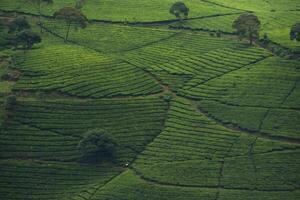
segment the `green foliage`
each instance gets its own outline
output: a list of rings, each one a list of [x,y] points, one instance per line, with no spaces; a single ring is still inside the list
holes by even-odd
[[[250,14],[246,13],[245,14],[241,14],[233,23],[233,28],[237,30],[236,31],[240,38],[246,37],[245,38],[249,39],[250,43],[251,46],[252,44],[254,39],[255,39],[259,38],[259,34],[261,23],[257,16],[253,15],[255,14]]]
[[[132,49],[137,49],[152,43],[155,43],[160,40],[171,36],[177,32],[170,31],[166,31],[157,29],[155,30],[146,28],[136,27],[127,27],[115,25],[106,25],[92,24],[84,29],[78,29],[77,31],[72,33],[69,37],[69,39],[84,46],[87,46],[98,51],[108,53],[114,53],[131,50]],[[64,36],[66,25],[56,20],[48,20],[44,22],[44,23],[47,28],[61,36]]]
[[[290,35],[290,39],[293,40],[300,41],[300,23],[298,23],[294,24],[291,28]]]
[[[39,22],[41,22],[42,8],[42,6],[43,4],[50,5],[54,3],[54,0],[26,0],[28,3],[33,5],[33,6],[37,11],[39,15]]]
[[[125,200],[184,200],[197,200],[201,199],[206,200],[215,200],[216,191],[214,189],[210,190],[210,189],[192,187],[190,188],[186,187],[174,186],[166,186],[159,184],[151,183],[140,178],[133,170],[127,170],[121,174],[100,190],[96,191],[94,195],[93,200],[99,199],[120,200],[120,199]]]
[[[287,144],[255,137],[237,130],[227,129],[221,124],[208,117],[197,109],[193,102],[178,97],[172,99],[163,132],[151,143],[147,147],[134,163],[132,167],[140,176],[147,180],[151,180],[155,182],[174,185],[178,187],[182,186],[205,187],[240,188],[242,183],[248,184],[242,188],[251,189],[259,184],[260,189],[275,187],[279,189],[294,188],[292,187],[280,185],[275,183],[282,181],[280,177],[268,177],[265,172],[272,171],[275,175],[285,163],[292,163],[297,153],[290,157],[285,159],[284,154],[265,157],[264,153],[286,149],[294,150],[298,145]],[[262,154],[254,158],[260,159],[257,165],[259,175],[252,174],[251,165],[246,165],[240,168],[239,161],[244,160],[245,163],[252,164],[248,154]],[[289,175],[293,175],[299,163],[296,163],[290,167]],[[248,182],[243,179],[238,179],[242,176],[242,172],[246,172],[250,175],[244,178],[248,180]],[[265,181],[273,180],[275,185],[265,184]],[[235,176],[235,171],[241,171],[241,175]],[[259,179],[259,183],[254,182],[259,176],[264,177]],[[286,177],[286,180],[296,180],[292,177]],[[221,175],[220,172],[224,166],[226,167]],[[231,177],[236,179],[232,182]],[[215,107],[216,110],[220,107]]]
[[[17,61],[23,62],[19,66],[21,71],[26,71],[23,76],[25,78],[18,81],[15,87],[16,90],[20,90],[35,91],[40,90],[47,91],[51,90],[63,92],[70,95],[81,97],[103,98],[104,97],[121,97],[133,95],[144,95],[156,93],[162,91],[161,86],[155,82],[155,80],[145,72],[131,64],[121,60],[115,59],[91,50],[79,46],[69,45],[50,45],[43,49],[38,49],[18,56]],[[32,77],[32,74],[39,74],[39,76]],[[38,60],[44,64],[42,65],[38,64]],[[74,79],[75,75],[78,78]],[[82,69],[84,65],[85,70]]]
[[[53,4],[54,1],[52,0],[25,0],[29,2],[29,3],[36,4],[38,6],[39,6],[44,3],[47,4]]]
[[[5,103],[5,108],[6,110],[10,110],[14,108],[16,106],[17,100],[16,96],[14,95],[10,95],[6,98]]]
[[[165,93],[162,95],[163,100],[167,101],[165,102],[170,102],[172,100],[173,96],[173,94],[169,92]]]
[[[84,137],[84,133],[88,130],[93,129],[103,129],[110,133],[115,139],[118,145],[116,152],[116,162],[121,163],[130,162],[139,153],[143,150],[145,145],[152,141],[161,131],[163,125],[163,121],[166,117],[167,103],[158,97],[152,98],[148,97],[144,98],[116,99],[86,100],[78,100],[67,98],[61,100],[54,98],[52,100],[48,98],[44,100],[27,99],[18,101],[13,113],[14,118],[6,124],[5,129],[1,129],[5,134],[0,134],[0,158],[8,158],[21,157],[25,159],[30,159],[51,160],[68,162],[73,161],[80,160],[81,154],[77,147],[80,140]]]
[[[89,0],[91,1],[86,1],[82,10],[86,15],[90,19],[94,19],[112,21],[124,21],[125,19],[130,22],[148,22],[168,20],[172,19],[174,15],[171,14],[167,11],[171,8],[169,7],[176,1],[172,0],[139,0],[138,2],[135,0],[124,0],[120,1],[114,0],[104,0],[100,1],[96,0]],[[189,11],[189,16],[192,17],[206,16],[223,13],[231,13],[237,10],[235,10],[212,4],[207,2],[196,0],[189,0],[184,2],[188,8],[194,8]],[[11,10],[22,11],[27,13],[31,13],[38,14],[37,9],[33,5],[29,4],[24,4],[24,0],[1,0],[0,7],[6,10]],[[75,0],[55,0],[52,6],[43,7],[43,15],[51,16],[55,11],[63,7],[69,6],[70,7],[74,7]]]
[[[83,161],[88,162],[98,162],[106,160],[114,160],[117,146],[117,144],[115,140],[112,136],[112,135],[103,130],[99,129],[94,129],[86,132],[83,139],[79,142],[78,147],[80,151],[82,154]]]
[[[10,21],[9,28],[9,33],[18,33],[27,29],[30,29],[31,27],[26,18],[22,16],[20,16],[16,18],[11,22]]]
[[[263,38],[261,40],[264,45],[266,45],[270,43],[270,40],[267,33],[266,32],[263,36]]]
[[[278,58],[272,57],[242,69],[232,72],[190,89],[189,95],[193,95],[194,98],[201,98],[200,106],[202,110],[206,111],[213,117],[225,124],[233,124],[240,127],[256,131],[260,131],[272,135],[278,135],[295,138],[299,138],[299,124],[296,119],[300,117],[298,110],[300,106],[299,101],[295,100],[299,97],[299,84],[297,80],[299,79],[299,62],[286,60]]]
[[[77,28],[79,27],[83,29],[84,28],[86,28],[87,24],[87,19],[85,15],[79,10],[75,8],[71,7],[64,7],[54,13],[53,15],[56,19],[60,19],[66,21],[67,25],[67,32],[65,38],[65,43],[68,39],[68,37],[71,25],[76,27]]]
[[[37,34],[30,30],[25,30],[19,33],[18,33],[15,39],[15,45],[16,47],[20,45],[25,49],[27,50],[32,49],[33,45],[41,42],[42,41],[41,37]]]
[[[172,14],[175,15],[178,19],[182,20],[182,18],[183,18],[187,19],[189,14],[189,8],[182,2],[177,2],[175,3],[174,3],[171,7],[169,11],[171,15]]]
[[[7,36],[5,39],[6,39],[6,45],[11,45],[15,47],[16,48],[21,45],[24,49],[31,49],[33,45],[41,42],[41,38],[38,34],[34,33],[31,29],[31,26],[25,17],[18,17],[12,21],[9,25],[9,33],[14,33],[14,35]]]
[[[17,199],[27,200],[38,199],[45,199],[57,200],[79,198],[77,199],[85,198],[89,198],[91,193],[94,193],[98,187],[102,186],[113,177],[117,175],[121,172],[120,168],[108,165],[108,166],[93,165],[87,164],[81,164],[74,162],[57,162],[49,161],[17,159],[18,160],[10,160],[0,159],[0,175],[2,184],[6,185],[5,190],[3,187],[0,191],[0,195],[2,199],[10,200]]]
[[[72,33],[68,39],[73,42],[65,45],[61,38],[47,33],[43,35],[43,42],[37,47],[25,54],[15,50],[14,67],[23,74],[13,87],[13,92],[20,95],[12,113],[14,117],[0,125],[0,178],[1,182],[0,197],[7,200],[24,199],[60,200],[65,199],[154,200],[200,200],[250,200],[263,199],[267,200],[298,199],[300,183],[299,170],[299,115],[300,103],[299,62],[276,57],[264,49],[237,41],[232,36],[210,37],[208,33],[166,29],[157,22],[157,26],[137,27],[98,23]],[[268,40],[285,45],[276,51],[283,55],[285,46],[296,47],[300,44],[289,40],[290,26],[295,23],[299,10],[295,0],[278,1],[242,0],[212,0],[206,1],[191,0],[183,2],[191,9],[189,16],[194,18],[174,23],[170,26],[206,30],[215,33],[233,33],[232,21],[247,9],[261,18],[262,33],[268,34]],[[102,0],[88,0],[81,9],[89,18],[113,21],[148,22],[172,19],[172,15],[166,12],[174,0]],[[2,0],[0,4],[1,10],[39,14],[28,4],[22,5],[23,0]],[[43,25],[60,37],[65,35],[66,24],[54,18],[44,18]],[[77,161],[103,160],[108,154],[99,156],[99,147],[113,151],[116,162],[104,162],[100,164],[77,163]],[[43,14],[50,15],[53,11],[66,6],[74,6],[74,0],[54,1],[53,6],[46,6]],[[0,93],[6,96],[6,92],[6,82],[0,84]],[[115,168],[116,164],[128,167],[124,169]],[[33,25],[35,18],[28,18]],[[84,134],[93,130],[95,134]],[[43,99],[39,98],[38,92],[43,95]],[[290,138],[281,141],[283,137]]]
[[[33,8],[34,6],[39,16],[39,20],[38,23],[40,26],[40,30],[41,34],[43,32],[42,23],[42,18],[41,20],[42,14],[42,7],[44,4],[49,5],[53,4],[55,2],[52,0],[26,0],[29,4],[33,5]]]

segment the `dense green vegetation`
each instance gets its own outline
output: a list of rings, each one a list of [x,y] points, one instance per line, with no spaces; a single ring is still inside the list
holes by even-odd
[[[1,198],[6,199],[55,199],[59,200],[75,196],[88,197],[98,187],[105,184],[110,178],[115,176],[120,172],[121,168],[113,168],[109,166],[86,165],[75,163],[64,163],[36,161],[8,160],[0,160],[1,165],[0,169],[1,175],[1,187],[0,192]]]
[[[87,14],[88,19],[96,19],[112,21],[119,21],[140,22],[168,20],[176,18],[168,12],[170,7],[174,2],[173,0],[150,0],[152,1],[144,0],[137,1],[133,0],[115,1],[107,0],[101,1],[93,0],[87,2],[83,8],[82,11]],[[204,2],[199,3],[197,0],[190,0],[186,2],[186,3],[189,8],[192,8],[189,15],[191,17],[208,16],[223,13],[227,13],[236,12],[236,10],[230,9]],[[24,0],[2,0],[0,4],[0,8],[7,10],[16,10],[31,13],[38,14],[37,10],[30,4],[24,4]],[[76,1],[70,0],[65,0],[63,1],[54,1],[54,4],[43,8],[42,11],[45,15],[51,15],[57,10],[65,6],[74,6]]]
[[[178,2],[171,0],[89,0],[41,1],[29,0],[1,0],[0,7],[0,199],[11,200],[43,199],[66,200],[255,200],[298,200],[300,196],[300,78],[299,43],[297,39],[295,24],[299,23],[300,5],[296,0],[281,1],[277,0],[193,0]],[[25,37],[16,49],[14,38],[24,31],[29,31],[42,39],[36,43],[26,43],[31,37]],[[247,19],[235,24],[242,16],[250,16],[256,23],[250,27]],[[15,27],[16,19],[22,19],[23,28]]]
[[[119,146],[117,159],[124,161],[130,161],[139,152],[143,150],[144,146],[156,136],[161,131],[167,106],[165,102],[158,98],[139,98],[130,100],[118,100],[76,101],[71,100],[49,101],[45,101],[27,100],[19,101],[15,109],[12,119],[7,122],[5,127],[2,131],[1,138],[1,157],[6,158],[18,157],[23,158],[36,158],[44,160],[77,160],[81,156],[77,148],[78,143],[83,137],[86,131],[93,128],[101,128],[106,130],[114,136]]]

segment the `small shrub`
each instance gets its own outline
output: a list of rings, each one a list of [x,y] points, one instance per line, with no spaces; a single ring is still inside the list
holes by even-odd
[[[16,104],[17,100],[16,101],[16,96],[15,95],[11,95],[7,97],[5,103],[5,109],[8,110],[13,109]]]
[[[106,160],[110,160],[110,161],[114,160],[116,148],[116,143],[114,138],[109,134],[105,131],[100,129],[95,129],[87,131],[83,139],[79,142],[78,147],[78,148],[82,154],[82,161],[85,162],[100,162]]]
[[[2,74],[1,79],[1,80],[8,81],[17,81],[19,79],[20,73],[16,71],[12,71]]]
[[[221,31],[219,29],[216,33],[217,38],[218,37],[221,37]]]
[[[167,102],[170,102],[173,97],[172,93],[170,92],[166,92],[166,93],[162,95],[162,99]]]
[[[263,36],[263,38],[259,40],[265,45],[268,45],[270,42],[270,40],[267,34],[265,33]]]

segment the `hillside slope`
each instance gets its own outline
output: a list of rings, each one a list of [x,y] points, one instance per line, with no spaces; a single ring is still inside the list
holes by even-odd
[[[277,56],[257,44],[250,46],[247,41],[239,41],[233,33],[231,23],[240,13],[253,12],[265,19],[262,31],[270,34],[270,39],[294,51],[300,47],[298,43],[290,41],[286,31],[297,15],[299,5],[297,1],[290,0],[283,4],[279,1],[244,1],[214,0],[186,1],[191,10],[190,19],[179,24],[167,10],[173,1],[131,1],[88,1],[83,10],[91,21],[86,29],[71,30],[68,43],[63,42],[66,24],[51,17],[54,11],[65,5],[73,6],[73,1],[58,1],[44,9],[42,42],[26,52],[22,50],[2,49],[0,53],[0,74],[17,74],[16,80],[0,80],[0,199],[11,200],[49,200],[188,200],[280,200],[285,199],[296,200],[300,199],[300,61]],[[82,163],[78,145],[87,131],[96,128],[104,129],[114,137],[117,149],[115,160],[98,163]],[[16,15],[24,15],[30,22],[34,31],[39,32],[40,27],[36,25],[37,20],[35,8],[19,0],[3,0],[0,4],[1,13],[13,18],[11,12],[16,11]],[[5,110],[6,100],[8,95],[16,95],[17,101],[13,108]],[[279,21],[283,26],[272,25],[276,16],[283,12],[288,13]],[[217,37],[210,32],[218,30],[229,33]],[[0,32],[3,37],[7,34],[6,28],[1,26]],[[125,22],[139,22],[139,26]]]

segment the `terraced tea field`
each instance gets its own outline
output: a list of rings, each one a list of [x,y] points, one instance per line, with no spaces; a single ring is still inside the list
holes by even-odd
[[[52,13],[64,6],[74,6],[74,0],[59,1],[54,0],[54,4],[42,6],[42,33],[38,24],[37,9],[31,4],[22,0],[1,0],[0,5],[0,76],[0,199],[7,200],[210,200],[299,200],[300,195],[300,71],[299,42],[289,40],[290,26],[299,21],[300,3],[296,0],[270,0],[266,1],[252,0],[194,0],[184,1],[190,10],[189,17],[181,22],[168,12],[174,1],[168,0],[123,0],[86,1],[82,11],[90,21],[85,29],[71,27],[68,42],[63,41],[68,27],[64,21],[55,19]],[[25,16],[34,31],[41,36],[42,42],[27,50],[6,45],[7,24],[17,16]],[[249,12],[258,16],[262,23],[260,34],[267,33],[274,47],[263,46],[256,40],[252,46],[246,39],[240,41],[231,25],[240,14]],[[102,129],[112,137],[115,149],[112,159],[107,159],[101,154],[94,154],[94,162],[83,159],[83,153],[80,147],[88,131]],[[275,47],[285,49],[289,54],[281,54]],[[15,95],[16,102],[8,102]]]

